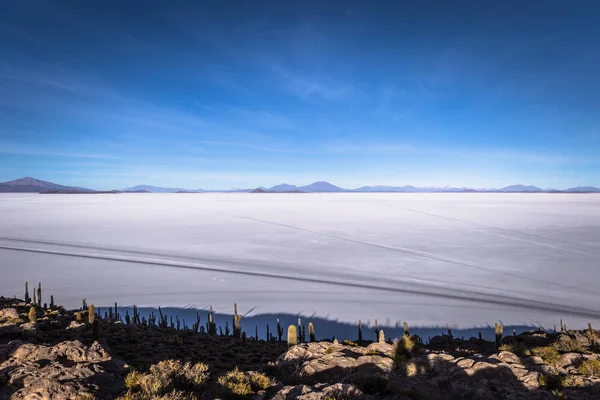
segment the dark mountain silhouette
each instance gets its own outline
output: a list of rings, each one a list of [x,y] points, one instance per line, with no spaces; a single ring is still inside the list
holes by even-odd
[[[410,185],[398,186],[379,185],[371,186],[365,186],[355,189],[348,189],[342,188],[325,181],[318,181],[308,185],[300,186],[284,183],[268,188],[261,186],[256,189],[248,189],[240,188],[224,190],[212,190],[163,187],[148,185],[139,185],[118,190],[123,193],[252,193],[272,192],[279,193],[327,193],[346,192],[369,193],[468,193],[474,192],[489,193],[600,193],[600,188],[589,186],[572,187],[564,190],[550,189],[544,189],[530,185],[515,184],[498,189],[494,189],[458,187],[418,187]],[[39,193],[52,191],[52,193],[95,193],[99,191],[78,187],[66,186],[29,177],[25,177],[0,184],[0,193]]]
[[[318,181],[309,185],[303,186],[296,188],[304,192],[344,192],[349,190],[343,189],[339,187],[324,181]]]
[[[3,183],[0,183],[0,192],[23,193],[38,193],[49,190],[60,191],[92,192],[95,192],[91,189],[61,185],[54,183],[37,179],[30,177],[22,178]]]
[[[511,185],[498,190],[500,192],[543,192],[544,190],[538,187],[530,185],[522,185],[518,184],[520,185]]]
[[[565,192],[572,193],[600,193],[600,188],[593,187],[589,186],[586,186],[582,187],[576,187],[570,188],[565,190]]]

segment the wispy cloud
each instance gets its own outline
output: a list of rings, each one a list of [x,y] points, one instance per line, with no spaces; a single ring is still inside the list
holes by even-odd
[[[345,99],[355,93],[356,89],[353,85],[346,84],[329,78],[324,78],[310,77],[293,71],[280,65],[277,65],[272,68],[280,78],[285,91],[304,100],[312,96],[317,96],[327,100],[340,100]]]

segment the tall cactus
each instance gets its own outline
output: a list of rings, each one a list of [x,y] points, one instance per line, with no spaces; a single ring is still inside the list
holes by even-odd
[[[302,343],[302,327],[301,318],[298,318],[298,322],[297,337],[297,343]]]
[[[375,319],[375,340],[378,341],[379,337],[379,330],[378,321],[379,320]]]
[[[35,289],[33,292],[33,297],[32,304],[35,306],[37,306],[37,302]]]
[[[36,308],[32,306],[30,309],[28,316],[31,323],[36,323],[37,321],[37,319]]]
[[[241,338],[241,332],[242,334],[241,327],[241,322],[242,316],[237,313],[237,303],[234,303],[234,336],[237,338]]]
[[[496,347],[497,349],[500,347],[501,341],[503,334],[503,325],[498,323],[495,323],[495,335]]]
[[[277,328],[278,342],[281,343],[282,341],[283,332],[283,328],[281,327],[279,317],[277,320]]]
[[[93,325],[95,320],[95,308],[93,304],[89,306],[88,313],[88,320],[90,325]]]
[[[297,330],[296,328],[293,324],[288,326],[287,338],[288,348],[290,348],[293,346],[298,344],[297,337]]]
[[[403,322],[404,335],[406,336],[410,336],[409,327],[407,323],[408,322]]]
[[[92,324],[93,338],[94,341],[99,341],[100,331],[100,325],[98,320],[96,319],[95,319]]]
[[[309,334],[309,339],[311,343],[316,341],[315,334],[314,326],[312,322],[309,322],[308,326]]]
[[[25,297],[24,299],[26,304],[29,304],[31,300],[30,295],[29,297],[28,286],[28,282],[26,282],[25,285]]]
[[[361,343],[363,339],[362,332],[362,323],[360,319],[358,322],[358,342]]]
[[[591,322],[588,322],[588,329],[590,346],[594,346],[595,344],[595,336],[594,331],[592,327]]]
[[[42,294],[41,286],[41,282],[39,282],[37,291],[38,305],[40,308],[42,305],[42,301],[41,292]]]
[[[385,343],[385,335],[383,330],[382,329],[378,331],[378,343]]]
[[[267,342],[270,342],[271,341],[271,337],[269,328],[269,324],[266,324],[266,338]]]

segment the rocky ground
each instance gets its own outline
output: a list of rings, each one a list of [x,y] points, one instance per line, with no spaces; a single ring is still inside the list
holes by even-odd
[[[499,351],[493,343],[475,338],[464,340],[445,335],[431,338],[425,346],[417,336],[406,336],[395,342],[363,343],[328,341],[299,344],[287,349],[287,344],[235,338],[143,324],[125,324],[114,320],[98,319],[99,340],[95,341],[87,310],[78,315],[61,307],[34,308],[34,322],[30,322],[31,305],[20,300],[0,298],[0,399],[218,399],[534,399],[600,399],[600,336],[597,331],[532,332],[503,338]]]

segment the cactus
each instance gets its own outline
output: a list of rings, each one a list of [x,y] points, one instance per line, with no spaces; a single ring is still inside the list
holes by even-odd
[[[269,328],[269,324],[266,324],[266,337],[268,342],[272,341],[271,340],[270,332]]]
[[[25,299],[24,299],[26,304],[29,304],[31,300],[29,296],[28,287],[28,282],[26,282],[25,285]]]
[[[50,308],[53,309],[55,308],[55,305],[53,295],[51,295]]]
[[[565,328],[563,324],[563,322],[561,318],[560,320],[560,331],[563,332],[564,332]]]
[[[241,336],[240,334],[242,342],[242,343],[246,343],[246,332],[241,332]]]
[[[237,338],[241,338],[241,315],[238,314],[237,309],[237,303],[234,303],[234,315],[233,319],[234,337]]]
[[[291,347],[298,344],[297,337],[297,331],[296,327],[292,324],[288,328],[287,338],[288,348],[292,348]]]
[[[278,342],[280,343],[282,342],[283,328],[281,327],[279,317],[277,320],[277,326]]]
[[[378,321],[379,320],[375,319],[375,340],[378,341],[379,337],[379,332]]]
[[[118,309],[118,305],[116,301],[115,303],[114,316],[117,321],[120,319],[119,316]]]
[[[33,293],[33,297],[32,304],[35,306],[37,306],[36,292],[34,290]]]
[[[589,336],[590,346],[594,346],[595,344],[595,336],[594,331],[592,327],[591,322],[588,322],[588,328]]]
[[[310,342],[314,342],[316,341],[315,334],[314,326],[312,322],[309,322],[308,326],[309,332],[309,338]]]
[[[302,327],[301,318],[298,318],[297,336],[297,343],[302,343]]]
[[[378,342],[381,343],[385,343],[385,335],[383,330],[381,329],[382,330],[378,330]]]
[[[362,323],[360,319],[358,322],[358,342],[361,343],[363,338],[362,335]]]
[[[229,336],[230,332],[230,327],[229,329],[228,321],[226,321],[225,330],[225,335],[228,336]]]
[[[503,325],[498,323],[495,323],[495,334],[496,348],[499,348],[503,334]]]
[[[448,335],[449,342],[452,342],[453,340],[453,336],[452,331],[448,324],[449,323],[446,323],[446,327]]]
[[[37,317],[36,310],[34,306],[33,305],[30,309],[28,316],[31,323],[36,323],[37,321]]]
[[[213,315],[213,310],[212,305],[210,305],[208,318],[207,329],[208,334],[213,336],[216,335],[217,330],[216,327],[216,323],[214,322]]]
[[[39,282],[37,292],[37,296],[38,304],[41,308],[42,303],[41,290],[41,282]]]
[[[407,322],[403,322],[404,335],[406,336],[410,336],[409,328]]]
[[[93,339],[95,341],[99,341],[100,333],[100,331],[99,326],[100,328],[99,320],[95,319],[94,319],[92,323]]]
[[[131,319],[129,314],[128,311],[129,310],[126,310],[125,321],[126,319],[126,323],[128,326],[131,322]]]
[[[482,333],[480,332],[478,332],[478,337],[479,341],[482,341]]]
[[[76,311],[78,312],[75,312],[75,317],[77,322],[81,322],[82,320],[82,313],[80,311]]]
[[[83,298],[82,301],[82,308],[81,310],[83,311],[87,309],[88,307],[87,308],[87,303],[85,298]]]
[[[92,325],[93,325],[95,318],[95,308],[93,304],[89,306],[88,312],[88,316],[89,324]]]

